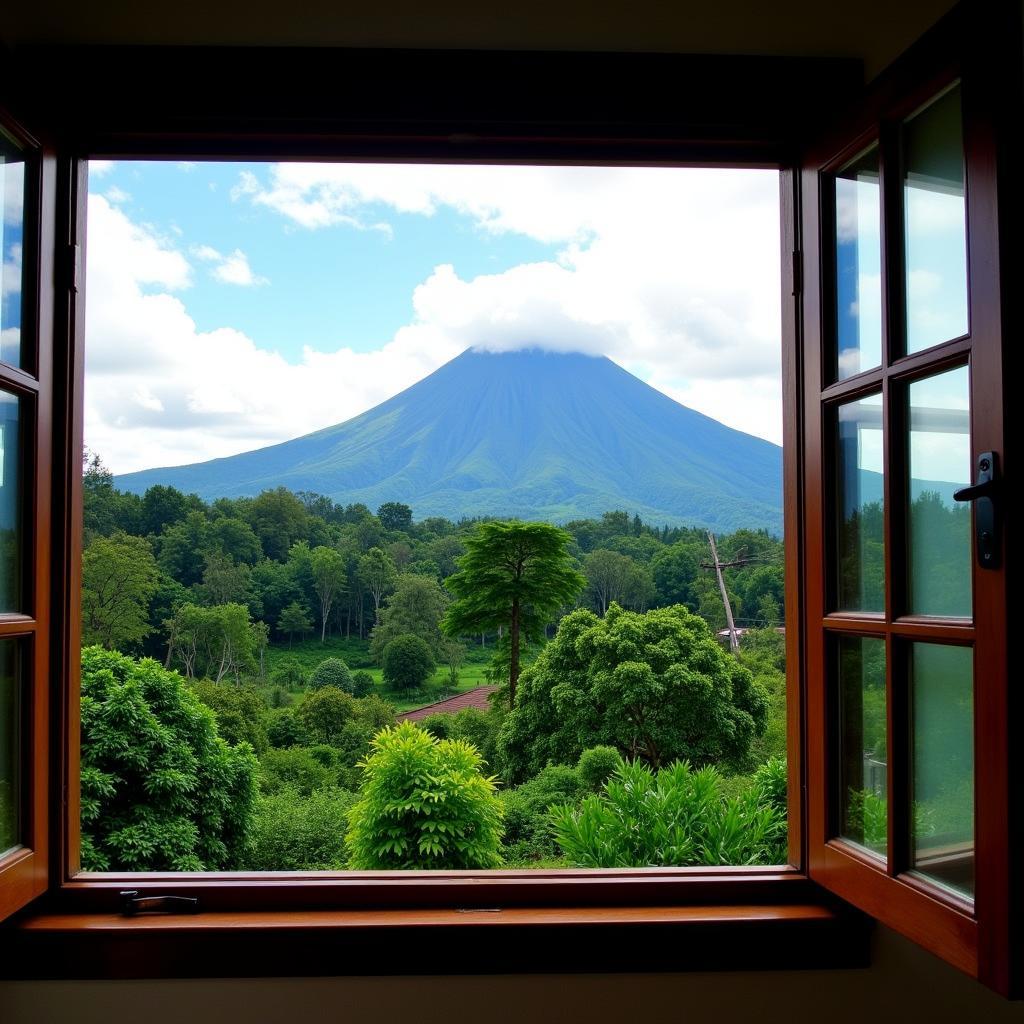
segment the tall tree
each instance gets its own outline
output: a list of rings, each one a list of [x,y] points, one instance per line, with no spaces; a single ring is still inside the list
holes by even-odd
[[[291,648],[295,632],[299,634],[300,638],[306,633],[312,631],[313,623],[309,618],[305,609],[299,602],[294,601],[282,610],[277,626],[279,632],[287,634],[289,638],[289,646]]]
[[[636,566],[632,559],[618,552],[605,549],[599,549],[588,554],[584,560],[584,569],[600,615],[604,615],[613,601],[621,603],[631,583]]]
[[[571,538],[567,532],[549,524],[512,520],[480,523],[466,541],[466,554],[459,559],[459,571],[446,579],[445,584],[456,597],[442,621],[442,630],[450,637],[466,636],[507,626],[509,631],[509,699],[513,707],[520,668],[520,648],[523,640],[540,639],[551,617],[559,608],[572,604],[587,584],[586,578],[574,568],[567,548]]]
[[[108,538],[97,537],[83,553],[82,614],[83,641],[87,644],[100,644],[109,649],[135,646],[149,633],[148,614],[149,603],[157,588],[158,571],[149,543],[143,538],[118,533]]]
[[[373,547],[359,559],[358,573],[361,580],[372,597],[376,622],[383,597],[393,590],[397,574],[393,562],[388,554],[379,547]]]
[[[346,566],[344,557],[335,549],[324,546],[313,548],[309,557],[314,589],[320,603],[321,627],[321,643],[325,640],[327,620],[335,599],[344,588],[346,577]]]
[[[410,506],[399,502],[386,502],[377,509],[377,517],[385,530],[406,532],[412,527],[412,510]]]
[[[439,623],[451,598],[435,579],[406,573],[398,577],[395,589],[379,612],[377,622],[371,634],[371,653],[380,664],[384,649],[390,641],[403,634],[414,634],[426,641],[432,650],[437,650],[441,640]]]

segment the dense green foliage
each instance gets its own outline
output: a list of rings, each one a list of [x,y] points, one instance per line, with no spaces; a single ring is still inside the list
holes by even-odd
[[[543,534],[557,553],[557,575],[575,590],[571,598],[520,603],[522,681],[514,712],[509,711],[509,688],[498,690],[490,710],[431,716],[419,724],[429,737],[475,748],[480,776],[500,775],[503,788],[491,794],[504,814],[504,837],[492,850],[514,865],[565,864],[547,810],[553,804],[574,806],[602,787],[623,755],[664,763],[678,756],[744,773],[785,751],[784,645],[775,629],[782,617],[781,545],[767,534],[743,531],[717,538],[722,558],[751,557],[751,564],[726,570],[726,583],[738,622],[766,626],[745,636],[738,662],[715,643],[701,619],[718,629],[725,621],[714,575],[699,568],[709,553],[703,531],[650,525],[621,511],[564,525],[455,523],[440,518],[414,519],[408,506],[394,503],[371,510],[281,488],[256,497],[205,502],[167,487],[154,487],[142,497],[118,492],[95,460],[86,475],[86,547],[92,566],[118,565],[127,585],[142,578],[134,603],[101,619],[107,642],[129,653],[148,653],[164,662],[188,701],[221,737],[219,749],[249,759],[248,844],[232,840],[230,859],[199,856],[205,866],[313,869],[346,865],[347,810],[370,786],[361,762],[371,757],[374,736],[395,723],[395,708],[378,695],[388,692],[402,710],[436,701],[445,693],[511,677],[512,580],[492,581],[498,600],[492,617],[442,631],[465,596],[458,594],[476,537],[499,537],[501,551],[515,535]],[[387,690],[385,651],[399,638],[417,650],[421,668]],[[660,722],[661,711],[683,723],[706,718],[713,726],[703,747]],[[731,796],[763,791],[761,770],[722,781]],[[84,811],[97,815],[102,775],[83,777]],[[533,575],[527,559],[518,592],[527,598],[544,573]],[[194,821],[204,816],[199,786],[184,800]],[[189,845],[166,840],[163,851],[187,865]],[[131,863],[85,848],[89,865]],[[157,821],[144,790],[134,804],[138,815]],[[146,728],[165,728],[162,706],[153,705],[155,718]],[[126,841],[150,844],[153,864],[163,855],[148,836]],[[87,845],[98,826],[96,818],[82,822]],[[695,613],[683,627],[676,603]],[[627,724],[638,708],[644,722]],[[103,593],[94,573],[91,594]],[[579,650],[576,641],[596,628]]]
[[[256,758],[247,742],[233,747],[218,735],[215,714],[188,689],[178,674],[166,671],[150,659],[139,660],[91,646],[82,652],[81,693],[81,744],[82,866],[88,870],[190,871],[228,869],[239,867],[248,839],[256,791]]]
[[[419,690],[436,667],[433,654],[428,644],[421,637],[411,634],[405,634],[397,637],[388,643],[383,652],[382,661],[382,672],[385,685],[392,690]]]
[[[343,690],[354,695],[354,683],[352,675],[344,661],[337,658],[329,658],[322,661],[309,678],[308,686],[312,690],[330,686]]]
[[[480,523],[465,541],[466,554],[458,560],[458,571],[444,582],[457,599],[448,609],[442,622],[442,630],[452,638],[501,627],[508,629],[509,657],[509,700],[514,701],[520,668],[520,644],[543,639],[552,615],[561,608],[571,606],[586,585],[586,579],[573,566],[568,547],[571,535],[547,523],[529,523],[513,520]]]
[[[100,644],[109,649],[123,648],[134,649],[151,630],[147,622],[150,601],[157,589],[157,568],[149,543],[143,538],[117,533],[109,537],[97,538],[86,550],[83,556],[82,611],[82,626],[83,644]]]
[[[483,774],[481,756],[471,745],[459,740],[438,740],[407,721],[396,728],[383,730],[373,739],[371,755],[360,763],[364,776],[359,799],[349,814],[350,867],[354,869],[465,868],[499,867],[502,810],[494,779]]]
[[[736,797],[726,797],[721,791],[719,771],[710,765],[695,771],[683,760],[655,771],[639,762],[620,764],[600,795],[587,796],[578,808],[566,803],[550,810],[556,840],[570,863],[582,867],[629,867],[785,863],[785,818],[756,788]]]
[[[345,830],[348,813],[355,801],[355,794],[343,789],[320,788],[305,796],[291,789],[282,789],[269,796],[260,797],[256,804],[250,845],[243,864],[246,869],[260,871],[303,870],[340,870],[346,868]]]
[[[546,763],[574,763],[585,748],[598,744],[613,746],[628,758],[642,758],[655,767],[682,757],[699,764],[745,767],[753,739],[765,730],[768,705],[766,696],[751,674],[717,643],[704,621],[681,606],[635,614],[612,605],[604,619],[582,609],[563,618],[556,636],[524,675],[518,696],[498,738],[499,764],[505,776],[517,782],[537,773]]]

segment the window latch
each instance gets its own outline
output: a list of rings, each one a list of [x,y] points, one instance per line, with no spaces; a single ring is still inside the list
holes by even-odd
[[[991,451],[980,453],[977,462],[977,476],[975,484],[955,491],[952,498],[959,502],[974,502],[975,543],[978,565],[986,569],[997,569],[1000,563],[999,522],[997,500],[1002,492],[997,453]]]
[[[138,890],[128,890],[119,892],[122,902],[122,914],[126,916],[135,916],[146,913],[189,914],[199,913],[199,898],[165,895],[141,896]]]

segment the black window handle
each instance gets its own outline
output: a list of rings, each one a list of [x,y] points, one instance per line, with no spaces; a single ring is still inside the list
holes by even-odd
[[[998,455],[994,452],[984,452],[979,455],[977,461],[977,475],[975,484],[955,491],[952,498],[959,502],[974,502],[975,544],[979,567],[990,569],[998,568],[1001,560],[998,499],[1001,495],[1001,479],[999,475]]]

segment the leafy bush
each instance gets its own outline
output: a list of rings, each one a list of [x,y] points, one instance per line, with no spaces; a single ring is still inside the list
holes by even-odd
[[[382,660],[382,672],[385,685],[392,689],[409,691],[420,689],[425,683],[435,669],[434,657],[429,645],[420,637],[413,634],[406,634],[393,639],[384,649]]]
[[[370,673],[363,670],[355,672],[352,676],[352,692],[355,697],[360,698],[365,697],[373,693],[375,686],[373,678]]]
[[[267,734],[270,745],[276,748],[285,748],[308,743],[308,735],[303,725],[294,710],[289,708],[281,710],[269,717],[267,725]]]
[[[306,797],[318,789],[335,785],[338,775],[333,765],[324,764],[324,757],[317,757],[309,747],[291,747],[286,749],[270,749],[262,758],[260,764],[260,785],[263,792],[268,795],[290,790]]]
[[[270,674],[271,682],[289,689],[295,689],[301,687],[305,681],[305,672],[301,663],[297,658],[289,655],[279,659]]]
[[[755,789],[734,798],[721,795],[718,770],[711,766],[693,771],[687,762],[677,762],[656,772],[641,762],[623,763],[605,786],[604,794],[587,796],[578,809],[566,804],[552,808],[551,818],[557,841],[570,863],[585,867],[625,867],[779,863],[785,860],[786,825],[784,817],[772,806],[763,802]]]
[[[502,863],[498,851],[501,834],[502,806],[495,792],[495,781],[481,772],[481,755],[470,745],[461,741],[437,740],[410,722],[380,732],[372,742],[370,756],[361,763],[363,782],[358,801],[349,814],[349,866],[354,869],[492,868]]]
[[[581,753],[577,766],[580,782],[584,790],[594,792],[600,790],[622,762],[620,754],[614,747],[606,746],[596,746],[585,750]]]
[[[335,687],[348,693],[352,694],[354,690],[353,678],[347,665],[344,661],[338,658],[327,658],[319,664],[310,677],[308,686],[312,691],[326,687]]]
[[[787,812],[788,783],[787,764],[785,758],[774,757],[768,760],[755,771],[753,779],[755,787],[762,802],[774,807],[778,812],[785,816]]]
[[[85,870],[192,871],[237,868],[247,842],[256,792],[257,759],[247,742],[233,747],[218,735],[214,712],[200,701],[176,672],[167,671],[151,659],[138,660],[93,646],[82,651],[81,696],[81,857]]]
[[[340,737],[345,726],[353,718],[355,706],[354,698],[344,691],[335,687],[325,687],[307,693],[296,709],[297,718],[310,738],[319,743],[331,743]]]
[[[269,746],[265,720],[267,705],[261,693],[253,687],[240,687],[224,683],[215,683],[209,680],[192,682],[192,688],[202,702],[216,713],[219,734],[231,744],[236,745],[243,741],[248,742],[258,754],[262,754]]]
[[[283,870],[315,870],[344,869],[346,865],[345,837],[348,813],[356,799],[355,794],[343,789],[323,788],[304,796],[290,788],[258,799],[254,815],[251,844],[245,859],[245,868],[258,871]]]
[[[581,788],[578,770],[567,766],[557,765],[544,768],[537,776],[516,788],[502,792],[500,796],[505,812],[504,854],[508,861],[524,862],[555,857],[561,852],[555,842],[548,811],[554,804],[575,803]]]

